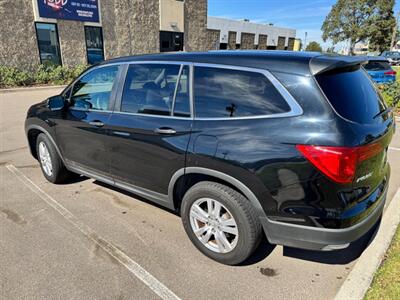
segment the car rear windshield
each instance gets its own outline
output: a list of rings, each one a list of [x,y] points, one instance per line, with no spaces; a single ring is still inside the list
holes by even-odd
[[[323,73],[316,76],[317,81],[328,99],[338,114],[349,120],[360,123],[372,123],[375,117],[382,111],[386,109],[384,104],[382,98],[373,85],[366,72],[359,67],[352,67],[354,68],[341,69]]]
[[[368,71],[382,71],[389,70],[391,69],[390,64],[386,61],[370,61],[363,67]]]

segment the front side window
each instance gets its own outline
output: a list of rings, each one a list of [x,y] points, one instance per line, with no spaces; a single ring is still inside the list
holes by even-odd
[[[100,27],[85,26],[85,35],[87,55],[88,64],[92,64],[91,65],[95,64],[104,60],[103,41],[102,28]]]
[[[40,59],[41,63],[44,64],[61,65],[61,60],[59,42],[57,28],[56,24],[44,23],[35,23],[37,39],[39,51]]]
[[[190,116],[189,101],[189,75],[188,67],[184,66],[180,75],[180,65],[159,64],[131,64],[127,73],[122,96],[121,111],[125,112],[168,116],[169,115],[181,116],[183,117]]]
[[[72,106],[76,108],[85,109],[108,110],[111,94],[118,70],[118,66],[109,66],[95,69],[86,74],[82,77],[74,84],[70,100]]]
[[[241,117],[258,116],[285,113],[290,111],[290,107],[273,85],[263,74],[249,71],[207,67],[195,67],[194,80],[195,113],[197,117],[214,118],[222,118]]]

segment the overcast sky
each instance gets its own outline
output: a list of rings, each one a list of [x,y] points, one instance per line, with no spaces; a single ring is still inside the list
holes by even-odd
[[[245,0],[208,0],[208,15],[213,16],[235,19],[249,19],[253,22],[262,23],[273,23],[277,26],[281,26],[296,29],[298,38],[301,38],[304,42],[304,33],[307,32],[307,43],[314,40],[322,44],[324,48],[332,45],[328,42],[323,44],[322,37],[322,33],[320,29],[325,18],[331,9],[332,5],[336,3],[336,0]],[[395,8],[395,12],[400,11],[400,0],[396,0]]]

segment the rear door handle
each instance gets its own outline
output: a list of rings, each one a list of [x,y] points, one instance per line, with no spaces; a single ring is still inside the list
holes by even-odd
[[[127,137],[130,136],[130,133],[126,132],[116,131],[112,131],[112,134],[119,136]]]
[[[162,128],[157,128],[155,131],[155,133],[166,135],[172,135],[176,134],[176,131],[174,129],[165,127],[160,127]]]
[[[89,124],[93,126],[99,127],[103,127],[104,125],[104,123],[100,121],[96,120],[92,121],[90,121]]]

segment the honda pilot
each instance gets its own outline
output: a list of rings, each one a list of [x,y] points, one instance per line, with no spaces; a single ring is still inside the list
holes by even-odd
[[[77,174],[89,177],[140,196],[179,213],[188,237],[201,252],[219,262],[231,265],[239,264],[251,255],[265,235],[269,243],[314,250],[341,250],[369,231],[381,219],[390,175],[387,152],[395,127],[393,116],[363,68],[363,58],[328,55],[317,53],[278,51],[215,51],[200,53],[181,53],[135,56],[112,59],[89,68],[59,94],[32,106],[27,113],[25,128],[31,153],[39,162],[45,178],[52,183],[60,183]]]

